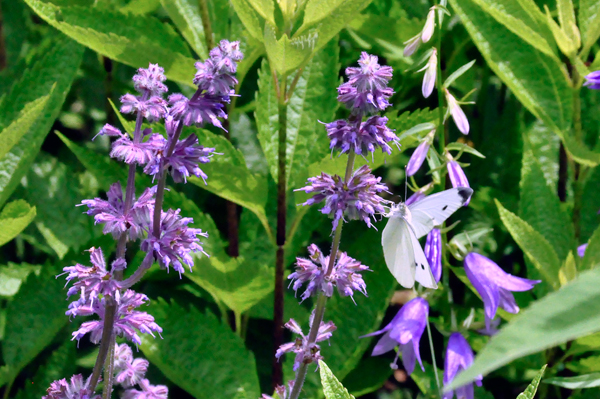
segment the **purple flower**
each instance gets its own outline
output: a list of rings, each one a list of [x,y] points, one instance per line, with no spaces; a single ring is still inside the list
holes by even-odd
[[[206,182],[207,175],[198,167],[198,163],[208,163],[213,155],[215,149],[202,146],[198,144],[198,139],[193,133],[184,140],[178,140],[170,156],[166,155],[168,148],[171,146],[172,138],[170,133],[170,138],[165,144],[162,151],[157,152],[156,156],[150,161],[144,170],[146,174],[154,175],[160,172],[161,168],[166,168],[173,178],[175,182],[187,181],[187,177],[194,175],[201,178]],[[180,122],[174,122],[171,127],[175,130]],[[170,129],[168,128],[168,134]]]
[[[468,134],[470,129],[468,120],[465,114],[456,100],[449,92],[448,90],[445,90],[446,102],[447,100],[449,114],[451,115],[456,125],[460,132],[464,134]]]
[[[478,333],[482,335],[488,336],[492,336],[496,334],[499,330],[498,329],[499,324],[500,326],[501,319],[498,317],[491,321],[490,325],[485,327],[485,328],[477,330]]]
[[[296,292],[306,282],[310,282],[301,297],[304,300],[313,294],[321,291],[330,298],[333,294],[334,286],[336,286],[340,295],[353,297],[354,291],[358,291],[362,293],[366,296],[366,285],[360,273],[370,269],[355,259],[350,257],[344,252],[338,252],[336,262],[334,263],[332,272],[327,275],[328,266],[330,261],[330,256],[324,257],[322,253],[315,244],[311,244],[308,248],[310,259],[301,258],[297,258],[296,271],[287,277],[293,281],[293,288]]]
[[[348,183],[345,183],[341,177],[337,175],[331,176],[325,173],[307,180],[310,185],[296,190],[316,194],[302,205],[311,205],[325,201],[325,205],[320,211],[333,219],[333,229],[337,227],[339,220],[345,216],[350,220],[362,220],[370,227],[372,226],[370,217],[374,217],[375,213],[384,212],[384,208],[380,203],[384,200],[377,194],[382,191],[387,192],[387,187],[381,183],[381,178],[373,176],[369,167],[365,165],[353,173]]]
[[[122,399],[168,399],[168,387],[161,385],[151,385],[147,379],[142,379],[139,383],[139,385],[142,390],[130,389],[125,391],[122,396]]]
[[[412,204],[417,202],[426,197],[426,196],[423,191],[419,190],[412,194],[405,202],[405,206],[408,206]]]
[[[167,102],[160,96],[153,96],[146,100],[144,96],[135,96],[129,93],[124,95],[120,98],[122,105],[119,112],[127,114],[135,112],[140,114],[144,117],[151,123],[157,121],[165,116],[167,112]]]
[[[419,170],[427,156],[431,143],[428,137],[420,143],[411,156],[408,163],[406,168],[406,172],[408,176],[413,176]],[[432,131],[435,132],[435,130]]]
[[[366,335],[360,338],[384,334],[377,343],[372,353],[372,356],[377,356],[392,350],[398,345],[399,349],[394,360],[391,365],[392,368],[397,368],[396,363],[399,353],[402,353],[402,359],[404,368],[409,375],[414,371],[415,364],[417,359],[423,371],[424,371],[419,349],[419,342],[426,326],[428,316],[429,306],[425,299],[418,297],[411,300],[404,305],[388,325],[378,331]]]
[[[90,260],[93,266],[87,267],[80,264],[63,268],[64,274],[68,273],[66,279],[68,283],[72,280],[77,280],[67,292],[67,296],[69,297],[79,292],[81,295],[80,303],[88,302],[93,303],[98,301],[99,295],[106,296],[114,296],[117,301],[119,300],[119,283],[112,278],[112,274],[106,270],[106,263],[101,248],[95,248],[93,247],[89,249],[90,255]]]
[[[142,68],[138,69],[138,73],[133,78],[135,90],[143,94],[147,92],[152,96],[159,96],[168,91],[168,89],[162,82],[166,81],[166,76],[164,74],[164,69],[157,64],[150,64],[147,69]]]
[[[489,259],[477,253],[469,252],[464,259],[464,267],[467,276],[483,300],[486,318],[486,326],[489,330],[491,320],[495,317],[498,306],[509,312],[514,314],[518,313],[519,309],[511,292],[516,291],[526,291],[532,289],[534,285],[540,283],[540,280],[531,280],[518,277],[509,274],[505,272],[495,263]]]
[[[114,328],[115,334],[123,337],[133,342],[137,345],[141,345],[141,340],[136,330],[154,336],[153,332],[162,333],[162,328],[156,324],[153,317],[149,313],[133,310],[148,301],[148,296],[137,293],[131,290],[127,290],[122,296],[116,312]],[[79,340],[88,333],[90,333],[90,341],[97,344],[101,338],[104,322],[105,308],[106,302],[104,297],[99,301],[95,301],[93,305],[90,305],[93,312],[99,316],[100,320],[89,321],[82,324],[80,328],[72,334],[74,339]]]
[[[440,229],[434,228],[428,233],[424,249],[424,253],[431,268],[431,270],[436,282],[440,281],[442,270],[442,240],[441,233]]]
[[[47,395],[43,396],[42,399],[98,399],[102,397],[99,395],[95,395],[87,389],[90,377],[84,381],[82,374],[72,375],[69,383],[64,379],[53,381],[47,391]]]
[[[449,385],[458,373],[470,367],[474,360],[474,356],[471,347],[463,336],[459,332],[451,333],[448,343],[446,354],[444,370],[444,386]],[[456,389],[456,395],[457,399],[474,399],[474,388],[472,382]],[[444,394],[443,399],[452,399],[454,396],[454,391],[449,391]],[[476,380],[476,385],[481,386],[482,377],[480,374]]]
[[[338,87],[338,100],[346,105],[358,119],[361,119],[362,115],[382,111],[390,105],[388,100],[394,93],[393,89],[389,88],[387,85],[392,76],[393,69],[388,66],[380,66],[378,62],[378,57],[364,52],[363,51],[358,62],[360,67],[349,67],[345,70],[349,80]]]
[[[449,177],[454,188],[459,187],[465,187],[469,188],[470,186],[467,178],[462,168],[457,162],[451,159],[447,163],[447,168]],[[470,197],[464,204],[463,206],[468,206],[470,202]]]
[[[295,381],[293,380],[289,380],[286,386],[282,385],[279,385],[275,387],[275,392],[278,396],[278,399],[287,399],[289,394],[290,394],[293,389]],[[274,399],[271,395],[262,394],[260,399]]]
[[[302,330],[296,321],[291,318],[284,326],[301,337],[295,340],[295,341],[281,345],[277,351],[275,356],[279,360],[282,355],[289,352],[293,352],[296,353],[294,364],[294,372],[299,368],[301,364],[308,364],[319,361],[324,358],[320,355],[320,347],[316,342],[327,340],[332,336],[332,332],[338,328],[330,321],[326,323],[322,322],[320,324],[315,343],[309,344],[308,337],[303,334]],[[310,318],[309,324],[312,325],[314,317],[314,311]]]
[[[243,59],[243,55],[239,48],[239,42],[230,42],[226,40],[222,40],[217,47],[213,48],[210,52],[209,57],[205,62],[197,62],[195,65],[197,72],[194,78],[194,82],[200,90],[204,91],[210,95],[229,96],[231,92],[231,88],[237,84],[238,82],[233,75],[237,69],[237,63]]]
[[[115,380],[124,387],[131,387],[141,382],[147,371],[149,363],[146,359],[139,358],[133,359],[131,348],[126,344],[116,345],[115,352],[115,368],[116,376]]]
[[[153,251],[156,258],[161,266],[168,269],[171,264],[180,275],[185,272],[182,263],[188,266],[191,272],[194,262],[189,252],[201,252],[208,256],[204,251],[199,240],[198,236],[208,237],[208,233],[205,233],[200,229],[188,227],[188,224],[193,223],[193,218],[182,218],[180,215],[180,210],[174,210],[170,209],[166,212],[162,212],[161,221],[160,237],[154,237],[152,225],[149,229],[148,238],[142,242],[141,249],[146,252]]]
[[[587,249],[588,244],[587,243],[585,244],[580,245],[577,249],[578,256],[582,258],[584,257],[586,249]]]
[[[425,71],[422,86],[422,93],[424,98],[428,98],[431,94],[435,85],[436,80],[437,66],[437,52],[435,48],[433,48],[433,51],[429,58],[427,64],[418,72]]]
[[[229,103],[229,97],[204,95],[194,95],[191,100],[181,94],[174,94],[169,97],[169,103],[171,107],[170,114],[175,120],[180,121],[187,126],[191,125],[202,126],[207,122],[211,123],[215,126],[224,129],[219,118],[227,119],[227,115],[224,110],[225,106],[224,103]]]
[[[121,234],[127,232],[129,240],[135,240],[141,237],[143,233],[144,226],[137,222],[140,220],[139,214],[153,213],[154,205],[154,200],[155,188],[147,188],[136,202],[135,200],[130,210],[125,215],[122,185],[118,182],[112,185],[107,193],[108,200],[97,198],[83,201],[78,206],[84,205],[88,207],[87,214],[94,216],[95,223],[105,223],[103,233],[107,234],[111,233],[115,239],[119,238]]]
[[[422,43],[427,43],[431,38],[434,32],[435,24],[435,9],[431,8],[428,13],[427,17],[426,18],[426,22],[422,30],[421,35],[421,39]]]
[[[585,81],[583,85],[588,87],[591,89],[597,90],[600,89],[600,71],[594,71],[585,76],[586,81]]]
[[[373,152],[379,147],[384,152],[391,154],[392,150],[388,142],[397,142],[398,138],[387,126],[388,117],[373,116],[359,124],[350,122],[347,120],[339,120],[325,124],[328,136],[331,139],[330,148],[339,148],[343,154],[351,150],[360,155],[369,152]]]
[[[106,124],[98,134],[100,135],[121,136],[112,145],[110,156],[123,161],[128,164],[136,163],[140,165],[144,165],[152,159],[156,151],[160,149],[164,145],[165,139],[159,134],[152,134],[150,129],[146,129],[143,134],[150,137],[144,142],[140,142],[132,141],[128,134],[124,134],[118,129]]]

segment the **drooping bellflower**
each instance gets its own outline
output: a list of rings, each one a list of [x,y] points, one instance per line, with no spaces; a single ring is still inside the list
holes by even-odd
[[[453,332],[449,338],[446,353],[444,369],[444,379],[443,377],[444,386],[449,385],[458,373],[470,367],[474,360],[474,356],[471,347],[464,337],[459,332]],[[456,389],[455,391],[451,391],[444,393],[443,399],[452,399],[456,393],[457,399],[474,399],[474,388],[472,382]],[[481,386],[482,377],[480,374],[475,381],[478,386]]]
[[[455,161],[449,153],[447,153],[448,162],[446,163],[449,178],[454,188],[461,187],[465,187],[470,188],[468,180],[464,172],[459,163]],[[463,206],[468,206],[471,198],[469,198],[464,204]]]
[[[435,27],[435,11],[432,7],[427,15],[425,24],[422,30],[415,36],[403,43],[406,45],[403,51],[403,55],[407,57],[411,56],[419,47],[421,43],[426,43],[430,40],[433,35]]]
[[[408,163],[406,168],[406,172],[407,176],[413,176],[420,168],[424,162],[426,158],[434,136],[436,131],[434,128],[424,139],[417,147],[411,156]]]
[[[503,271],[496,263],[484,256],[470,251],[464,258],[464,267],[467,276],[483,300],[486,319],[486,327],[490,329],[490,321],[493,320],[499,307],[510,313],[516,314],[519,310],[512,292],[519,291],[527,291],[533,288],[534,285],[540,283],[540,280],[531,280],[514,276]]]
[[[424,369],[420,355],[419,342],[426,326],[429,309],[429,305],[425,299],[417,297],[404,304],[400,310],[388,325],[378,331],[368,334],[362,337],[368,337],[383,334],[372,352],[372,356],[380,355],[394,349],[398,345],[399,349],[391,366],[393,368],[397,368],[396,362],[400,353],[402,353],[402,361],[404,367],[409,376],[414,370],[417,359],[423,371]]]
[[[348,296],[353,297],[354,291],[358,291],[367,296],[366,285],[360,273],[364,271],[370,270],[368,266],[363,265],[358,261],[350,257],[344,252],[338,252],[336,261],[330,274],[326,276],[330,260],[329,256],[325,257],[318,247],[314,243],[308,247],[309,259],[301,258],[297,258],[296,267],[296,271],[287,278],[293,281],[293,288],[296,292],[305,282],[309,282],[301,297],[304,300],[320,291],[330,298],[333,294],[335,286],[341,296]]]
[[[434,47],[426,65],[418,72],[425,71],[422,86],[422,93],[424,98],[428,98],[432,93],[435,86],[436,81],[437,69],[437,51]]]
[[[441,230],[438,228],[434,228],[428,233],[424,249],[424,252],[436,282],[440,282],[442,271],[442,243]]]
[[[307,186],[296,190],[315,194],[302,205],[307,206],[325,201],[325,205],[320,212],[333,218],[333,230],[344,216],[351,220],[363,220],[370,227],[372,226],[371,219],[375,214],[385,212],[382,203],[383,199],[377,194],[383,191],[387,192],[387,186],[381,182],[381,178],[373,176],[369,167],[365,165],[353,173],[347,184],[339,175],[330,176],[324,172],[320,176],[309,178]]]
[[[447,89],[445,89],[445,95],[448,106],[448,112],[452,117],[456,125],[460,132],[466,135],[469,133],[470,128],[468,120],[464,112],[461,108],[456,99],[451,95]]]
[[[588,88],[596,90],[600,90],[600,70],[592,72],[585,76],[585,80],[586,80],[583,85],[588,87]]]

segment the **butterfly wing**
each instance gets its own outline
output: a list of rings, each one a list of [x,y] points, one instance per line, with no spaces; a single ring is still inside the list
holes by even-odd
[[[388,221],[382,233],[382,244],[385,260],[389,270],[392,274],[403,287],[410,288],[414,286],[416,268],[415,265],[415,255],[412,237],[414,235],[410,230],[406,221],[402,217],[393,216],[388,219]]]
[[[437,284],[434,277],[427,259],[421,246],[415,234],[410,228],[409,231],[414,254],[415,276],[416,281],[426,288],[437,289]]]
[[[436,225],[440,225],[469,199],[472,194],[473,190],[465,187],[458,187],[430,195],[415,203],[411,204],[408,208],[412,217],[412,226],[415,232],[417,238],[424,236]]]

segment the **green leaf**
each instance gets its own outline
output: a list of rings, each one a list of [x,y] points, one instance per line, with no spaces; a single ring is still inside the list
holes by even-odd
[[[520,185],[520,192],[519,213],[520,217],[545,238],[552,245],[560,261],[564,261],[568,253],[575,248],[575,234],[571,219],[567,213],[561,206],[559,198],[547,184],[541,166],[531,151],[525,151],[523,154]],[[547,215],[552,215],[551,220]]]
[[[581,273],[577,279],[533,303],[517,315],[489,341],[487,345],[479,352],[472,366],[462,373],[458,375],[451,385],[452,388],[466,384],[481,374],[485,375],[521,357],[538,352],[595,332],[600,331],[600,293],[597,289],[600,283],[600,268]]]
[[[547,366],[548,365],[544,365],[539,372],[528,386],[525,391],[518,395],[516,399],[533,399],[534,397]]]
[[[454,72],[444,81],[443,86],[445,88],[449,88],[452,83],[466,72],[475,64],[476,60],[473,60],[468,63],[464,65],[459,68]]]
[[[256,40],[262,43],[264,40],[264,19],[255,10],[251,5],[248,0],[230,0],[233,6],[237,15],[250,35]]]
[[[159,8],[161,4],[160,0],[132,0],[124,6],[119,8],[120,11],[124,13],[129,13],[137,15],[141,15],[148,14],[154,12]],[[72,2],[68,4],[75,5]]]
[[[586,145],[575,138],[568,134],[563,134],[561,137],[566,150],[578,163],[588,166],[592,167],[596,166],[600,164],[600,153],[596,152],[592,150],[588,149]]]
[[[515,241],[533,263],[544,279],[552,288],[559,288],[558,274],[562,264],[553,248],[543,236],[515,214],[505,209],[498,200],[495,200],[496,205],[502,221]]]
[[[378,390],[383,386],[393,372],[390,366],[389,359],[378,357],[368,357],[361,360],[359,364],[343,379],[342,383],[353,396],[362,396]]]
[[[354,399],[354,396],[350,395],[347,390],[339,381],[331,371],[327,365],[321,360],[319,360],[319,372],[323,388],[323,392],[326,399]]]
[[[160,0],[160,2],[175,25],[195,52],[203,59],[208,57],[208,50],[206,44],[206,39],[203,27],[203,23],[198,8],[198,3],[191,0]]]
[[[177,33],[168,25],[161,23],[156,17],[127,14],[102,8],[71,6],[73,7],[60,7],[53,4],[37,0],[24,0],[44,21],[80,43],[105,56],[136,68],[141,67],[147,68],[149,63],[157,63],[164,68],[167,78],[186,85],[192,85],[192,79],[195,73],[194,62],[185,43]]]
[[[0,246],[5,244],[11,240],[19,234],[29,225],[36,215],[36,208],[31,206],[23,200],[16,200],[6,205],[0,214]]]
[[[314,40],[306,40],[299,38],[290,39],[285,33],[277,40],[275,26],[266,22],[264,34],[264,43],[269,62],[272,67],[277,72],[282,75],[288,75],[306,62],[313,53],[312,49],[316,46]]]
[[[167,332],[163,339],[144,336],[141,348],[146,358],[169,379],[195,397],[234,397],[242,389],[249,398],[259,397],[260,393],[254,357],[245,347],[243,340],[232,332],[229,326],[223,324],[210,312],[204,314],[193,307],[184,309],[176,304],[168,304],[161,299],[152,303],[148,312],[154,316],[158,324]]]
[[[411,147],[418,145],[418,138],[413,136],[414,131],[409,130],[419,125],[428,124],[433,124],[432,129],[436,127],[439,120],[439,114],[437,109],[431,110],[427,108],[411,112],[407,110],[401,114],[395,110],[384,114],[389,119],[387,125],[390,129],[394,129],[396,134],[402,142],[403,146],[402,151],[407,149],[403,147]],[[425,125],[421,131],[432,130],[428,128],[432,125]]]
[[[202,165],[202,169],[208,176],[206,185],[202,179],[194,177],[187,179],[192,183],[204,189],[250,210],[257,216],[270,237],[272,236],[265,211],[265,207],[267,199],[267,186],[266,177],[251,173],[241,152],[237,149],[225,138],[203,129],[193,129],[203,146],[215,148],[217,152],[223,154],[214,156],[209,163]]]
[[[259,15],[271,24],[275,26],[274,11],[274,4],[273,0],[247,0],[253,8],[257,11]]]
[[[586,248],[585,254],[583,258],[581,269],[585,270],[600,266],[600,227],[596,229],[596,230],[588,242],[588,246]]]
[[[50,39],[52,46],[42,57],[33,62],[32,66],[24,72],[21,79],[15,83],[9,93],[5,95],[0,103],[0,128],[5,128],[22,115],[22,111],[26,106],[31,111],[32,104],[37,101],[45,101],[46,105],[32,125],[0,160],[0,168],[3,172],[0,176],[0,206],[5,203],[28,170],[61,108],[72,81],[81,61],[83,48],[70,40],[62,37],[55,39]],[[48,96],[49,100],[39,100]]]
[[[469,33],[490,67],[509,88],[526,108],[555,131],[566,131],[570,128],[572,119],[572,94],[568,78],[561,62],[557,57],[534,47],[532,42],[537,40],[532,33],[517,35],[510,29],[517,25],[511,17],[510,22],[499,23],[490,13],[489,7],[483,7],[482,1],[472,0],[450,0],[450,3],[463,22]],[[504,8],[508,14],[523,21],[525,25],[532,27],[541,25],[539,11],[535,11],[533,1],[524,10],[519,2],[506,0],[501,3],[494,3],[496,8]]]
[[[275,182],[278,180],[278,153],[279,131],[279,120],[278,101],[270,69],[267,60],[263,60],[261,68],[258,73],[258,91],[256,94],[256,103],[255,118],[257,125],[258,134],[257,136],[268,164],[270,173]]]
[[[575,12],[572,0],[557,0],[557,6],[560,24],[562,29],[570,40],[574,43],[574,45],[578,50],[581,45],[581,38],[580,34],[575,17]]]
[[[546,4],[544,6],[546,13],[547,23],[551,30],[555,40],[559,48],[563,54],[570,58],[574,56],[578,48],[573,40],[569,36],[554,20],[551,15],[550,11]]]
[[[584,183],[583,192],[581,199],[580,220],[580,241],[578,245],[589,239],[600,225],[600,214],[598,214],[599,209],[598,198],[600,198],[600,167],[596,167],[588,172],[588,176],[583,183]]]
[[[578,389],[591,388],[600,386],[600,373],[594,373],[572,377],[557,377],[546,379],[542,382],[554,385],[573,390]]]
[[[464,143],[456,142],[447,145],[446,148],[448,150],[464,152],[471,154],[480,158],[486,158],[485,156],[474,148]]]
[[[530,151],[538,162],[543,172],[544,177],[548,186],[550,187],[552,192],[556,192],[557,186],[559,167],[558,160],[559,156],[560,138],[552,131],[540,120],[535,120],[523,133],[523,152]]]
[[[65,315],[65,296],[64,285],[62,281],[58,281],[54,276],[47,272],[40,276],[30,275],[12,301],[8,303],[5,335],[2,345],[3,361],[9,366],[12,378],[18,374],[22,368],[32,360],[51,342],[62,327],[67,323],[68,319]]]
[[[595,0],[580,0],[579,2],[578,15],[579,25],[581,32],[582,48],[581,53],[585,57],[591,48],[596,42],[600,36],[600,3]]]
[[[0,266],[0,296],[11,297],[15,295],[19,290],[22,284],[31,273],[39,274],[41,270],[41,266],[36,266],[25,263],[19,264],[11,263],[9,262],[7,266]]]
[[[316,41],[316,45],[313,46],[315,52],[322,48],[332,39],[348,24],[355,18],[359,16],[363,9],[370,4],[372,0],[308,0],[304,12],[304,17],[302,25],[294,35],[292,40],[299,40],[309,43]]]

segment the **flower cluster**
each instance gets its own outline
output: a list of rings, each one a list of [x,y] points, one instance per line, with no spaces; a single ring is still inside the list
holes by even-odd
[[[293,281],[293,288],[296,292],[305,282],[309,282],[301,297],[304,300],[318,292],[322,292],[329,297],[333,296],[334,287],[337,287],[338,293],[342,296],[348,296],[353,297],[354,291],[358,291],[366,295],[366,285],[360,273],[364,271],[370,270],[368,266],[363,265],[358,261],[350,257],[344,252],[338,252],[336,259],[333,265],[333,269],[329,271],[330,256],[324,257],[322,253],[315,244],[311,244],[308,248],[310,259],[297,258],[296,267],[296,271],[287,278]]]
[[[69,383],[66,379],[62,379],[54,381],[47,390],[47,395],[43,396],[42,399],[100,399],[101,395],[95,395],[88,389],[89,377],[86,381],[80,373],[72,376]]]

